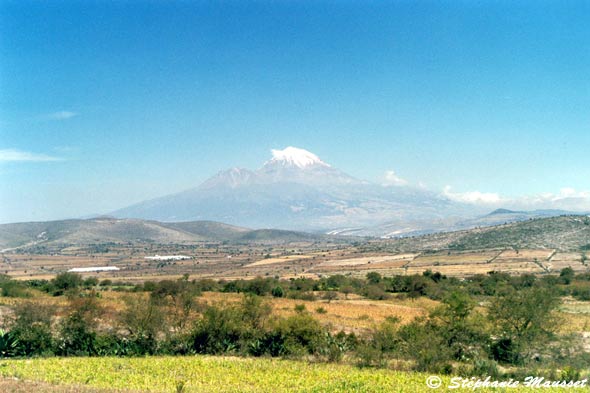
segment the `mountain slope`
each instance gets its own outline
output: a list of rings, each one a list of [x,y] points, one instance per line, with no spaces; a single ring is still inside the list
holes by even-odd
[[[71,245],[80,246],[105,243],[140,243],[145,242],[163,244],[191,244],[204,241],[269,242],[279,242],[320,239],[317,235],[276,230],[253,230],[210,221],[167,223],[134,219],[117,219],[105,217],[85,220],[71,220],[7,224],[0,225],[0,251],[5,252],[18,248],[24,249],[42,246],[63,247]]]
[[[204,239],[215,239],[226,240],[238,237],[253,231],[246,228],[234,226],[222,223],[210,221],[193,221],[191,222],[167,223],[158,223],[162,226],[179,230],[186,232]]]
[[[542,248],[572,251],[590,250],[590,217],[580,215],[564,216],[534,219],[489,227],[471,229],[452,232],[444,232],[420,236],[387,240],[384,244],[386,249],[400,251],[439,250],[444,249],[467,250],[510,248],[522,249],[527,248]]]
[[[289,147],[283,150],[272,150],[273,157],[257,170],[235,168],[218,173],[197,187],[186,191],[139,203],[114,212],[113,216],[171,221],[215,220],[252,228],[278,228],[303,231],[325,231],[343,228],[374,226],[383,223],[389,223],[397,228],[429,229],[430,222],[455,215],[465,217],[473,214],[473,208],[452,201],[443,196],[421,189],[404,186],[384,186],[357,179],[324,162],[315,155],[302,149]]]

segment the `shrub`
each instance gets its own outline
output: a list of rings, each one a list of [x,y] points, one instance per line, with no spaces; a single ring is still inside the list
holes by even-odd
[[[332,300],[334,300],[338,299],[338,295],[336,291],[326,291],[322,297],[323,299],[328,301],[329,304]]]
[[[12,328],[12,332],[19,341],[19,354],[27,356],[38,355],[47,355],[53,353],[53,341],[51,327],[51,317],[54,313],[54,309],[50,307],[40,307],[31,302],[26,302],[15,307],[15,320]]]
[[[145,355],[146,354],[155,354],[157,347],[156,337],[163,330],[164,324],[164,315],[160,307],[152,297],[138,296],[129,296],[123,298],[126,306],[125,310],[121,312],[119,322],[121,328],[125,329],[128,333],[128,338],[124,345],[124,350],[131,354]],[[122,344],[116,342],[116,347],[119,348]]]
[[[192,348],[198,353],[203,353],[216,354],[237,351],[244,326],[241,323],[241,319],[235,308],[231,307],[222,307],[210,306],[205,311],[202,318],[198,322],[192,332],[190,340]]]
[[[381,282],[382,278],[380,274],[376,272],[368,272],[366,276],[368,283],[373,284],[378,284]]]
[[[209,306],[204,312],[202,317],[196,324],[190,336],[191,348],[199,353],[209,353],[214,354],[243,351],[258,352],[250,347],[252,342],[264,339],[266,324],[271,312],[270,307],[258,297],[252,296],[245,296],[241,304],[228,306]]]
[[[385,300],[390,298],[391,296],[386,292],[379,286],[375,285],[371,285],[367,287],[364,293],[364,295],[368,298],[374,300]]]
[[[356,354],[357,358],[356,365],[361,368],[370,367],[384,368],[387,364],[387,361],[385,357],[383,352],[373,346],[366,343],[361,345],[357,349]]]
[[[0,295],[5,297],[26,298],[30,297],[31,295],[27,288],[25,284],[15,280],[13,280],[6,276],[2,276],[0,279]]]
[[[57,275],[51,282],[56,289],[64,291],[77,288],[82,285],[83,281],[81,276],[76,273],[66,272]]]
[[[256,277],[248,282],[245,286],[244,291],[250,293],[260,296],[263,296],[271,292],[271,281],[272,280],[260,277]]]
[[[158,304],[169,308],[169,316],[172,327],[178,330],[182,330],[185,327],[191,313],[196,307],[195,296],[200,294],[198,287],[194,284],[183,279],[178,280],[164,280],[159,282],[151,293],[151,299]]]
[[[60,356],[87,356],[96,354],[96,340],[97,336],[95,330],[97,323],[96,318],[100,311],[95,297],[88,297],[84,298],[72,299],[70,302],[70,313],[61,323],[56,351]]]
[[[284,291],[282,287],[281,286],[277,286],[272,289],[271,293],[273,297],[281,298],[284,297]]]
[[[309,301],[315,301],[316,297],[314,293],[310,291],[309,292],[291,291],[288,293],[288,297],[293,299]]]
[[[437,373],[442,372],[453,358],[452,352],[445,341],[438,333],[435,327],[427,320],[418,320],[403,326],[399,329],[400,345],[400,349],[403,355],[415,361],[415,369],[418,371],[427,371]]]
[[[496,360],[513,364],[519,363],[527,358],[545,343],[553,336],[553,331],[556,326],[556,322],[553,312],[561,302],[555,289],[538,286],[519,290],[512,289],[493,299],[489,307],[488,314],[489,319],[495,327],[497,333],[493,334],[498,338],[492,347],[492,354]]]
[[[275,326],[273,334],[277,334],[283,347],[281,352],[286,355],[302,355],[306,353],[311,354],[319,354],[322,348],[325,344],[326,332],[319,322],[310,315],[306,313],[296,313],[298,314],[279,320]]]
[[[99,283],[98,279],[95,277],[89,277],[83,281],[83,286],[86,288],[91,288],[97,286]]]
[[[393,352],[399,349],[400,341],[398,331],[399,327],[397,321],[390,321],[386,320],[374,331],[371,340],[371,345],[375,348],[382,352]]]
[[[575,275],[575,274],[574,270],[570,267],[565,267],[567,268],[562,269],[559,276],[563,284],[569,285],[572,281]]]

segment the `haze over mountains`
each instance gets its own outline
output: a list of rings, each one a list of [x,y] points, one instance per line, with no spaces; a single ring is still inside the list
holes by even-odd
[[[139,203],[113,212],[113,216],[123,218],[137,218],[169,222],[211,220],[253,228],[278,228],[291,230],[324,232],[334,234],[383,236],[389,237],[490,225],[545,216],[545,212],[507,212],[485,216],[489,210],[473,204],[463,203],[449,198],[443,194],[404,184],[382,185],[355,178],[323,161],[313,153],[294,147],[288,147],[283,150],[272,150],[272,158],[257,170],[234,168],[220,172],[193,189]],[[557,215],[566,212],[553,211],[551,215]]]
[[[330,231],[369,227],[389,223],[405,232],[430,229],[433,222],[455,217],[472,216],[474,208],[453,201],[439,194],[409,186],[385,186],[357,179],[324,162],[314,154],[299,148],[289,147],[283,150],[272,150],[273,157],[257,170],[234,168],[220,172],[195,188],[179,193],[139,203],[113,212],[115,217],[136,218],[170,221],[213,220],[254,228],[278,228],[311,231]]]

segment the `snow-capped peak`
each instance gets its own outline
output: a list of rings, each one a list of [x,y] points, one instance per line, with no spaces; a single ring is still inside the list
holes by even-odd
[[[275,163],[303,168],[314,165],[319,165],[327,167],[331,166],[324,162],[316,155],[306,150],[290,146],[282,150],[271,149],[273,158],[265,164],[273,164]]]

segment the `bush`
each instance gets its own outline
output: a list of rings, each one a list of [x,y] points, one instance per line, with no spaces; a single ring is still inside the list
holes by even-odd
[[[374,285],[367,286],[367,287],[363,295],[370,299],[375,300],[386,300],[390,298],[391,296],[383,290],[380,286]]]
[[[553,314],[553,312],[561,302],[555,289],[537,286],[519,290],[509,290],[492,300],[488,312],[488,317],[495,327],[497,340],[492,346],[492,354],[495,360],[512,364],[521,363],[551,339],[557,322]]]
[[[168,315],[171,327],[181,332],[185,327],[189,319],[191,313],[196,309],[197,305],[195,297],[201,293],[196,284],[189,282],[183,279],[177,280],[164,280],[158,283],[151,294],[151,300],[159,305],[168,307]]]
[[[241,323],[241,319],[235,308],[228,307],[222,308],[211,306],[205,311],[201,320],[199,320],[192,332],[190,339],[192,348],[198,353],[211,354],[217,354],[231,352],[238,350],[243,327]]]
[[[266,324],[270,314],[270,307],[257,296],[246,296],[240,305],[222,306],[209,306],[204,312],[202,317],[196,324],[189,338],[192,349],[198,353],[204,353],[217,354],[221,353],[246,351],[257,352],[250,347],[252,342],[263,339],[266,329]]]
[[[281,319],[277,322],[272,333],[278,337],[277,341],[281,342],[283,347],[281,352],[286,355],[294,355],[296,356],[306,354],[320,354],[322,348],[325,344],[326,332],[317,320],[307,313],[299,313],[287,318]]]
[[[83,286],[86,288],[91,288],[97,286],[99,283],[98,279],[95,277],[89,277],[83,281]]]
[[[60,331],[60,339],[58,343],[57,352],[60,356],[87,356],[96,354],[96,336],[95,332],[91,331],[86,321],[83,316],[77,313],[74,313],[67,318],[62,324]]]
[[[15,308],[15,320],[12,328],[12,332],[19,341],[19,354],[27,356],[40,355],[50,355],[53,351],[53,341],[51,329],[51,317],[54,313],[54,308],[40,307],[31,302],[27,302],[20,305]]]
[[[361,345],[357,349],[356,354],[357,358],[356,365],[361,368],[372,367],[382,368],[387,365],[387,361],[385,357],[383,352],[371,345],[366,343]]]
[[[56,351],[59,356],[87,356],[97,354],[96,342],[97,336],[95,330],[97,323],[96,318],[100,311],[96,302],[96,298],[91,296],[86,298],[72,299],[70,305],[70,313],[61,323]]]
[[[19,281],[13,280],[6,276],[2,276],[0,279],[0,295],[5,297],[26,298],[30,297],[31,295],[27,288],[27,286]]]
[[[56,296],[61,295],[68,291],[74,290],[78,288],[83,284],[83,280],[81,276],[76,273],[66,272],[57,275],[50,283],[50,288],[52,293]]]
[[[148,354],[154,354],[157,349],[157,343],[156,338],[159,333],[163,331],[164,325],[164,315],[161,308],[152,297],[148,298],[141,295],[139,296],[130,296],[123,298],[126,305],[125,309],[120,315],[119,323],[121,328],[125,329],[128,333],[127,341],[124,344],[124,350],[131,354],[143,355]],[[123,345],[116,342],[116,346]]]
[[[415,368],[417,371],[439,373],[447,371],[447,366],[453,359],[453,352],[449,346],[447,341],[442,336],[435,325],[429,320],[424,318],[420,318],[408,324],[400,327],[399,332],[399,347],[402,355],[415,361]]]
[[[284,291],[282,287],[281,286],[277,286],[272,289],[271,293],[273,297],[281,298],[284,297]]]
[[[568,285],[571,283],[575,275],[575,274],[574,270],[570,267],[565,267],[567,268],[562,269],[559,276],[563,284]]]

